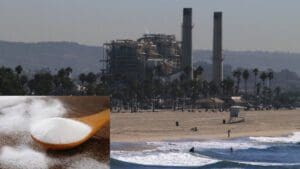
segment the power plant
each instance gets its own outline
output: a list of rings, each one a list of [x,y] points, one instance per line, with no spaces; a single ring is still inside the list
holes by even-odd
[[[213,80],[216,84],[220,84],[220,83],[223,79],[223,65],[222,46],[222,12],[215,12],[214,15],[214,21],[213,40],[213,56],[212,60],[213,64]]]
[[[182,38],[181,42],[176,40],[175,35],[159,34],[146,34],[136,40],[122,39],[124,40],[114,40],[109,43],[104,43],[105,55],[104,61],[106,66],[105,73],[115,76],[118,75],[124,75],[131,79],[145,79],[145,77],[149,75],[154,76],[156,75],[160,77],[172,77],[171,80],[182,75],[184,75],[186,79],[191,80],[193,79],[193,68],[192,53],[193,49],[192,40],[192,31],[193,27],[192,14],[192,8],[183,8]],[[213,51],[213,81],[219,84],[223,80],[222,35],[222,12],[215,12],[214,17]]]
[[[107,43],[104,46],[106,50],[108,64],[107,69],[108,73],[112,75],[116,75],[120,74],[125,75],[129,78],[140,79],[144,79],[147,74],[153,73],[160,76],[167,76],[173,73],[180,71],[181,61],[181,49],[180,42],[176,40],[175,35],[155,34],[146,34],[140,38],[135,41],[133,40],[118,40]]]

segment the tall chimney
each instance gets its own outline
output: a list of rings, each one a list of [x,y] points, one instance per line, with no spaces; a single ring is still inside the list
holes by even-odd
[[[222,12],[215,12],[214,15],[214,24],[213,43],[213,80],[216,84],[220,84],[220,83],[223,79],[223,65],[222,46]]]
[[[190,68],[190,72],[188,76],[189,79],[193,79],[193,75],[192,60],[192,20],[192,8],[184,8],[183,11],[183,16],[182,35],[182,52],[181,67],[184,71],[186,68]]]

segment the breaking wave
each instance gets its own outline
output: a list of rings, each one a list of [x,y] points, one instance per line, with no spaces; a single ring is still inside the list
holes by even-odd
[[[275,166],[278,168],[292,166],[300,167],[300,159],[297,158],[300,151],[300,145],[295,143],[300,142],[300,132],[296,132],[286,137],[252,137],[227,140],[195,141],[160,142],[148,142],[144,144],[154,147],[156,149],[141,151],[112,151],[111,156],[113,160],[117,160],[121,162],[128,163],[133,165],[150,166],[161,166],[162,168],[169,167],[182,167],[219,168],[225,166],[225,168],[250,168],[254,166],[258,168],[271,168]],[[191,147],[195,147],[195,153],[190,153],[189,150]],[[230,148],[234,148],[234,152],[231,155]]]
[[[300,141],[300,132],[294,132],[294,133],[285,137],[250,137],[250,139],[255,141],[267,143],[294,143],[292,144],[299,143]]]
[[[160,152],[127,152],[117,151],[119,152],[114,152],[110,155],[114,158],[120,161],[122,161],[137,164],[145,165],[164,166],[202,166],[219,162],[219,160],[212,159],[208,157],[201,157],[195,156],[189,153],[169,152],[170,153]]]

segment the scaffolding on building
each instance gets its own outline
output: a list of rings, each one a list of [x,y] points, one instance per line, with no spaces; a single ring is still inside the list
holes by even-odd
[[[145,34],[144,36],[135,41],[127,39],[123,40],[114,40],[109,43],[104,43],[104,50],[105,52],[103,62],[107,63],[106,64],[104,72],[111,75],[122,74],[130,77],[131,78],[144,78],[145,76],[146,70],[153,69],[158,66],[160,66],[165,74],[169,74],[179,69],[180,69],[180,65],[181,49],[180,42],[176,41],[175,35],[155,34]]]

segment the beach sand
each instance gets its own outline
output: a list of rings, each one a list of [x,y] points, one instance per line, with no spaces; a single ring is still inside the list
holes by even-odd
[[[186,111],[184,112],[179,111],[157,110],[157,112],[117,113],[112,113],[111,118],[111,142],[133,142],[156,141],[181,140],[198,140],[221,139],[227,139],[227,131],[231,129],[231,138],[251,136],[278,136],[291,134],[293,132],[300,131],[300,109],[296,109],[294,110],[275,110],[253,111],[241,111],[240,115],[245,118],[246,122],[231,124],[223,124],[222,121],[224,119],[228,120],[229,116],[229,112],[211,112],[213,111],[205,112],[204,110],[191,112]],[[191,131],[192,127],[197,127],[199,131]],[[175,125],[176,121],[179,121],[179,127]]]

